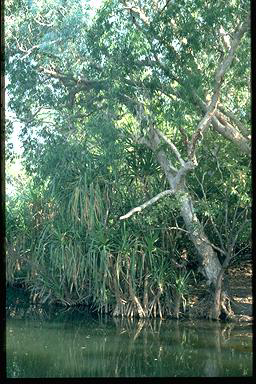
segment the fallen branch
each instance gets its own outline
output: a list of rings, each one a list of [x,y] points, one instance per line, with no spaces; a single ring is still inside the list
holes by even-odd
[[[126,214],[120,217],[119,220],[123,220],[128,218],[137,212],[140,212],[147,207],[151,205],[157,201],[161,198],[167,195],[174,194],[174,191],[172,190],[165,190],[154,197],[148,201],[139,206],[134,208],[131,210]]]

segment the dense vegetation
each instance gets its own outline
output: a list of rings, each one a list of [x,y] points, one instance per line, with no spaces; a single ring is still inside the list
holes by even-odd
[[[28,289],[34,302],[60,303],[66,305],[87,305],[98,311],[125,316],[178,316],[187,309],[186,304],[192,289],[200,282],[204,287],[208,305],[204,315],[217,320],[222,313],[230,317],[228,292],[223,283],[227,267],[249,255],[251,249],[250,94],[250,25],[249,0],[227,0],[214,2],[198,0],[168,1],[139,0],[127,1],[105,0],[92,19],[87,2],[71,0],[22,1],[7,0],[6,5],[6,70],[8,77],[9,106],[22,125],[20,137],[23,145],[23,174],[8,177],[16,187],[16,193],[6,197],[7,221],[7,284],[19,284]],[[16,159],[8,146],[7,176],[9,163]],[[12,134],[13,126],[11,119],[6,125],[7,136]]]

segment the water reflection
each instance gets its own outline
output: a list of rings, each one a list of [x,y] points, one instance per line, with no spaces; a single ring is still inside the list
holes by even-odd
[[[9,308],[7,312],[6,346],[7,354],[7,377],[148,377],[152,376],[157,377],[178,377],[247,376],[252,374],[252,330],[250,325],[244,326],[237,324],[223,324],[215,322],[202,321],[144,320],[114,319],[107,317],[94,317],[83,312],[61,312],[55,309],[48,309],[34,306],[26,308]]]

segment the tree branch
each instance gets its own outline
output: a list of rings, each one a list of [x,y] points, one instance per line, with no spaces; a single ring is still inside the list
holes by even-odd
[[[164,72],[166,74],[172,79],[177,81],[180,82],[176,77],[177,76],[172,75],[169,69],[163,64],[161,62],[158,57],[157,53],[154,48],[152,42],[152,41],[154,39],[158,40],[161,44],[167,48],[169,52],[174,55],[179,59],[179,55],[177,51],[170,44],[166,44],[166,42],[160,38],[156,32],[151,28],[151,34],[153,34],[153,39],[152,39],[152,35],[150,38],[148,35],[141,27],[137,22],[135,18],[136,17],[132,17],[132,21],[133,23],[137,28],[139,30],[143,33],[145,37],[151,46],[152,52],[158,65]],[[140,9],[136,7],[127,6],[123,8],[134,12],[138,15],[140,20],[148,27],[150,23],[147,17],[144,12]],[[127,1],[126,0],[122,0],[122,4],[126,5]],[[136,13],[135,11],[136,8]]]
[[[183,166],[181,166],[176,175],[174,179],[174,182],[177,187],[183,182],[184,185],[185,178],[188,172],[189,172],[194,169],[196,164],[193,162],[189,160],[190,161],[184,162]]]
[[[156,128],[155,129],[155,130],[157,133],[163,140],[172,150],[177,158],[181,165],[184,166],[185,163],[181,156],[181,155],[177,148],[163,133]]]
[[[123,7],[124,10],[128,10],[132,13],[134,13],[139,16],[140,20],[141,20],[147,25],[149,25],[149,20],[147,16],[145,14],[140,8],[132,6],[127,6]],[[126,1],[121,1],[125,4],[126,4]]]
[[[119,220],[123,220],[128,218],[137,212],[140,212],[147,207],[153,204],[161,198],[167,195],[174,194],[174,191],[169,189],[162,192],[161,192],[154,197],[153,198],[137,207],[136,207],[131,210],[126,214],[120,217]]]
[[[223,77],[225,73],[229,68],[234,58],[234,55],[237,48],[244,34],[250,27],[250,12],[249,12],[245,21],[244,21],[240,27],[238,27],[236,33],[235,33],[230,45],[231,47],[228,52],[227,56],[225,57],[223,61],[220,65],[216,75],[215,78],[217,83],[220,82]]]
[[[23,60],[31,54],[32,52],[40,47],[39,43],[38,45],[35,45],[32,47],[27,51],[22,50],[24,51],[22,52],[26,52],[26,54],[19,59],[22,60]]]
[[[251,152],[250,144],[250,140],[245,137],[234,127],[230,124],[228,122],[220,112],[216,109],[215,116],[212,117],[211,122],[212,125],[215,130],[227,139],[237,145],[243,153],[245,153],[250,156]],[[192,95],[196,104],[201,108],[202,112],[207,112],[207,104],[198,96],[194,90],[192,90]]]
[[[40,14],[38,17],[34,17],[34,21],[40,25],[50,27],[54,26],[54,23],[53,22],[49,24],[45,22],[40,21],[42,20],[37,20],[39,19],[37,18],[42,16]]]
[[[76,93],[84,88],[90,89],[99,84],[107,81],[107,79],[93,80],[91,80],[83,78],[77,78],[73,77],[71,74],[64,74],[59,72],[54,69],[49,69],[42,67],[38,67],[38,71],[57,79],[61,80],[63,82],[71,82],[74,84],[76,84],[82,88],[77,89],[75,93]]]
[[[188,156],[190,160],[196,163],[195,152],[196,148],[196,144],[200,138],[201,139],[204,132],[208,127],[214,114],[216,110],[219,97],[220,90],[223,80],[225,74],[229,68],[234,58],[235,52],[244,34],[249,28],[250,18],[249,20],[250,15],[248,15],[246,20],[237,30],[231,42],[230,46],[231,46],[226,56],[220,64],[216,71],[215,80],[215,85],[213,93],[210,104],[207,108],[205,115],[200,122],[195,132],[192,136],[191,140],[188,146]]]
[[[226,252],[222,250],[222,249],[217,246],[216,246],[212,243],[204,239],[201,239],[202,241],[211,246],[216,250],[225,255],[226,255]],[[168,229],[178,230],[186,233],[190,235],[192,233],[182,228],[178,227],[171,227]]]
[[[229,118],[230,120],[231,121],[239,128],[241,133],[247,138],[249,136],[250,132],[245,126],[235,115],[235,114],[230,111],[225,110],[222,106],[219,106],[219,110],[222,112],[221,115],[219,111],[216,111],[216,116],[218,117],[222,117],[223,115],[223,114]]]
[[[162,13],[165,9],[166,8],[168,7],[169,3],[171,0],[167,0],[166,3],[160,11],[159,14],[163,14]]]

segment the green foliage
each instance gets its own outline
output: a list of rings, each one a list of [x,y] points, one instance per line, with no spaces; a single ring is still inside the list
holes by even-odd
[[[9,1],[6,7],[6,69],[9,81],[7,88],[10,98],[9,106],[23,124],[21,138],[24,151],[24,166],[27,180],[23,185],[17,177],[13,179],[19,193],[7,198],[7,233],[8,253],[7,281],[21,282],[30,288],[32,300],[44,302],[60,302],[65,305],[86,304],[99,311],[114,311],[116,307],[119,314],[139,313],[139,301],[149,315],[157,312],[167,311],[168,291],[175,289],[185,296],[192,271],[177,273],[172,264],[184,247],[188,250],[190,260],[195,258],[195,251],[190,242],[179,213],[179,196],[166,198],[123,223],[118,220],[120,216],[169,187],[153,152],[138,142],[148,131],[150,121],[173,142],[186,161],[187,151],[181,127],[189,139],[201,118],[192,96],[192,87],[203,100],[212,93],[215,73],[221,52],[226,49],[220,37],[220,27],[231,37],[239,23],[243,21],[249,9],[249,2],[232,0],[213,3],[202,1],[180,1],[164,7],[152,1],[132,2],[137,7],[141,6],[142,17],[119,1],[104,1],[93,20],[90,16],[88,3],[83,1]],[[188,190],[194,198],[196,212],[211,242],[220,248],[228,249],[231,236],[237,236],[233,251],[237,253],[243,249],[250,249],[250,171],[248,158],[237,152],[236,147],[212,130],[207,130],[197,153],[199,167],[185,180]],[[232,111],[247,130],[250,126],[250,93],[248,89],[250,40],[247,33],[238,48],[235,59],[223,83],[220,102],[224,109]],[[157,149],[162,149],[175,168],[180,163],[166,143]],[[248,219],[248,224],[240,231],[241,217]],[[7,127],[9,136],[13,128],[10,121]],[[12,159],[11,147],[8,156]]]

